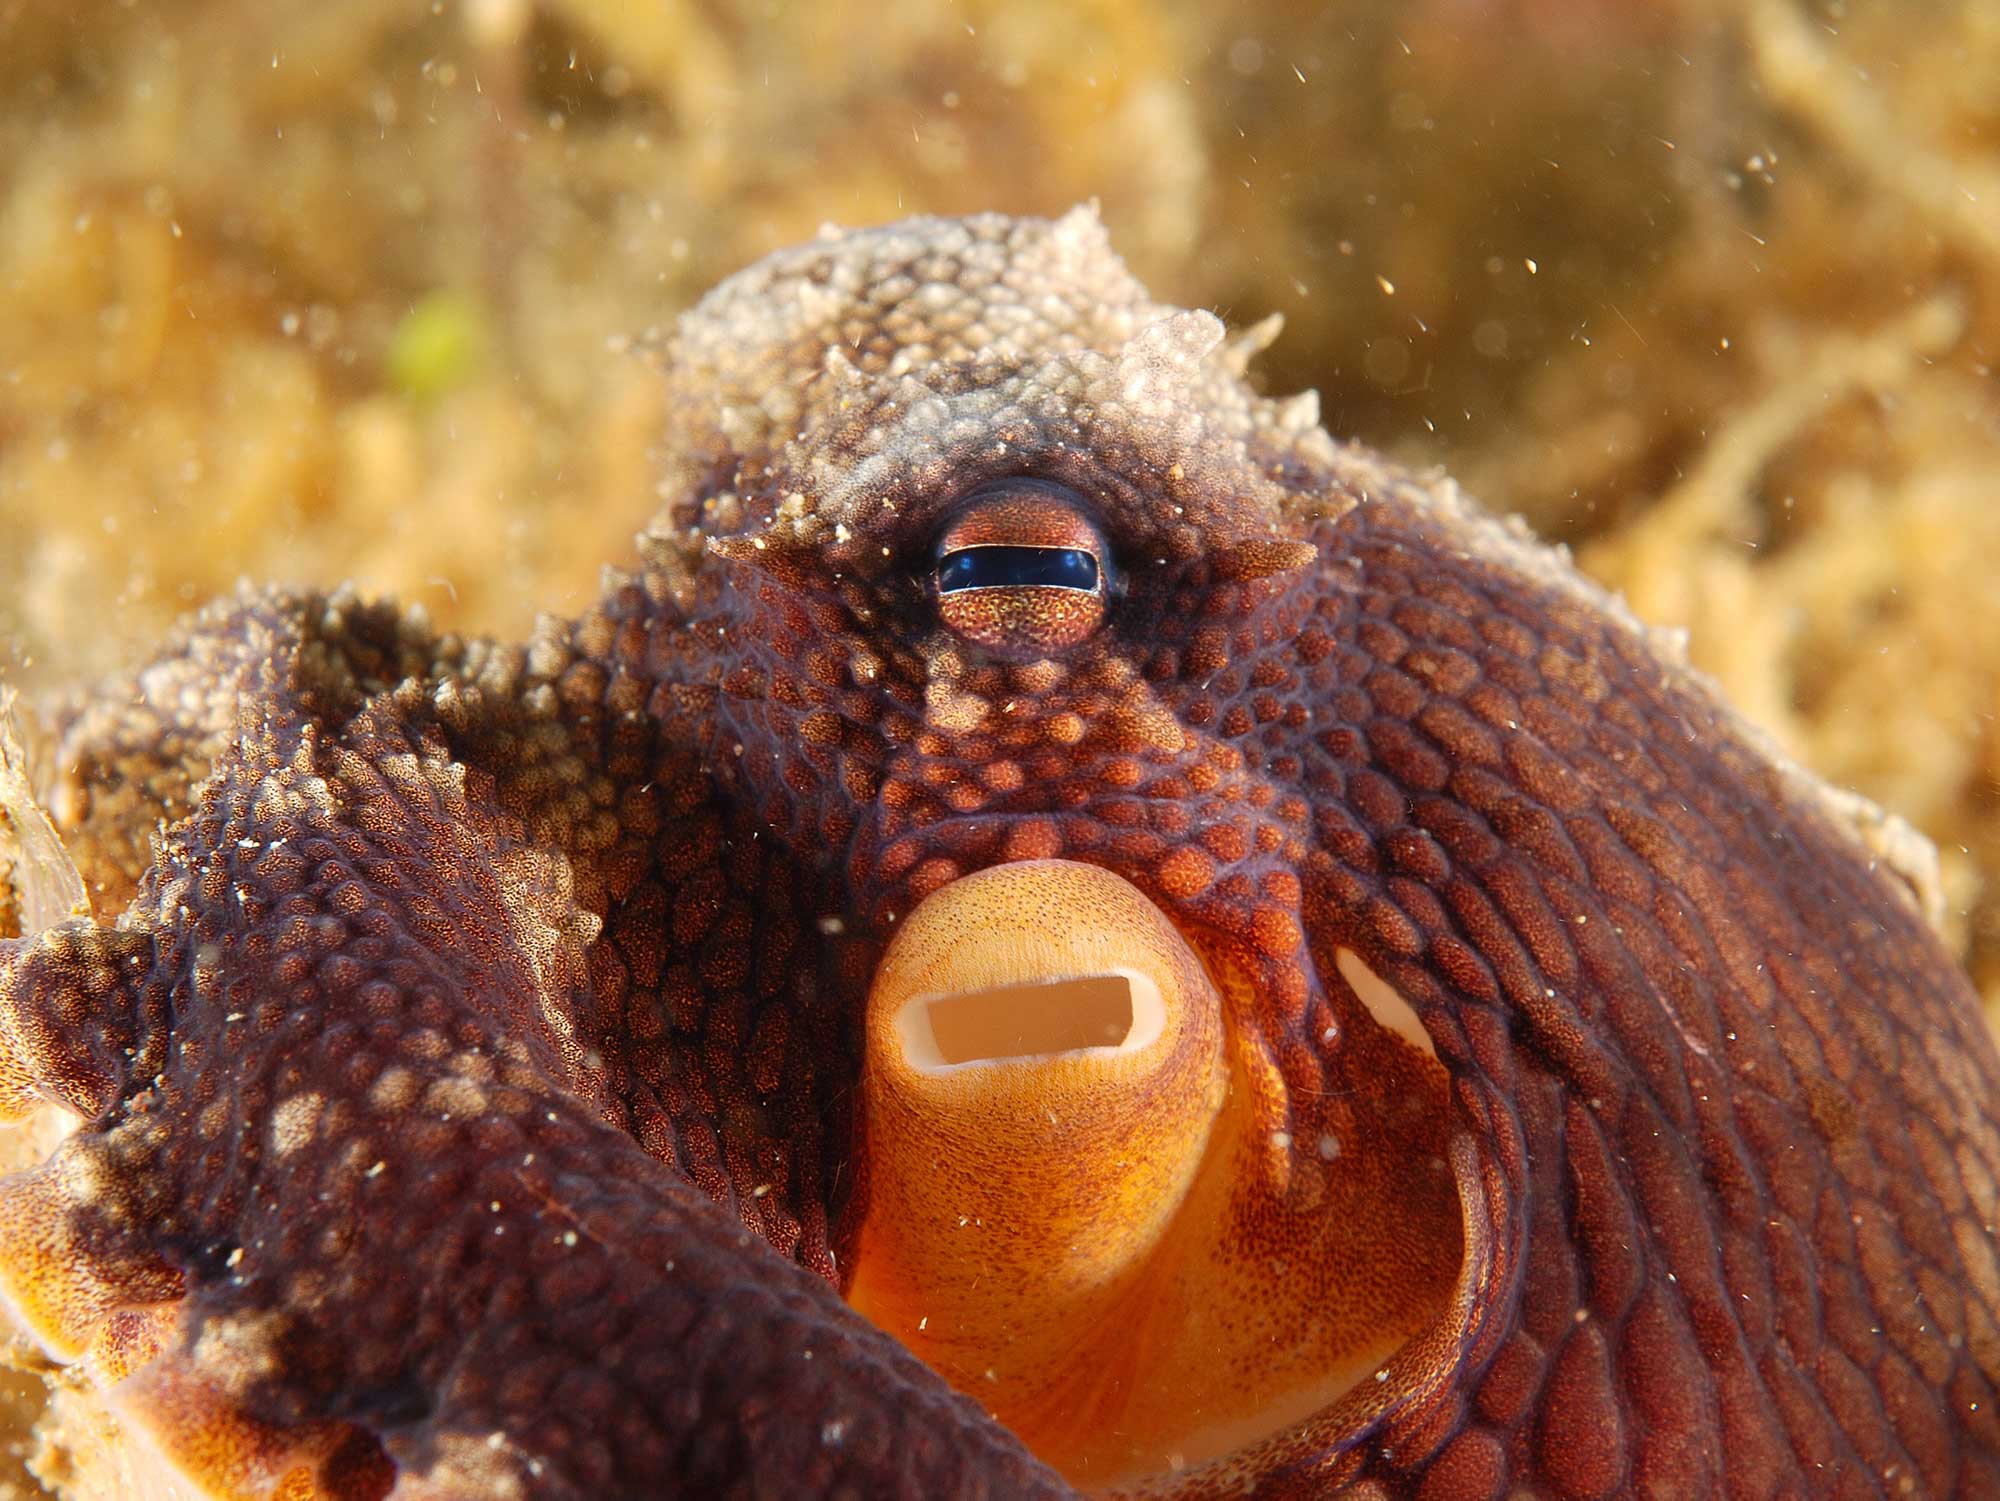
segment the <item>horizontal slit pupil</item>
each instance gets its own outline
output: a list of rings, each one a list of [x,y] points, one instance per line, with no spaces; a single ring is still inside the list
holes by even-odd
[[[976,588],[1044,586],[1096,591],[1099,581],[1098,561],[1085,549],[1035,546],[978,546],[951,551],[939,563],[937,573],[938,590],[947,593]]]

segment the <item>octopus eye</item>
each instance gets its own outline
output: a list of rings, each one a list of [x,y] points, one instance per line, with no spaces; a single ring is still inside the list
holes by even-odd
[[[1081,643],[1103,624],[1110,583],[1105,542],[1074,493],[1043,482],[1013,479],[977,492],[946,528],[937,544],[932,586],[941,620],[958,636],[997,655],[1022,660],[1049,656]]]

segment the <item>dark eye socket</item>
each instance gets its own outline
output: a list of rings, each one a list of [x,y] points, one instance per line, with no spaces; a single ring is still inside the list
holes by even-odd
[[[1081,548],[1065,547],[988,545],[962,548],[941,558],[936,575],[939,593],[950,593],[966,589],[1041,586],[1096,591],[1101,573],[1096,557]]]

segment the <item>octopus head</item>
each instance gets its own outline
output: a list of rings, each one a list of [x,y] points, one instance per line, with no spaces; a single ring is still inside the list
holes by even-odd
[[[1350,507],[1309,409],[1253,397],[1239,377],[1259,338],[1228,346],[1215,318],[1153,306],[1083,213],[1052,225],[996,220],[881,234],[859,284],[884,300],[856,345],[822,288],[857,265],[855,240],[766,262],[683,322],[671,363],[688,409],[682,494],[687,610],[718,646],[715,765],[767,832],[817,860],[823,907],[850,942],[829,983],[851,985],[866,1044],[843,1262],[848,1297],[1077,1481],[1118,1482],[1217,1459],[1336,1399],[1438,1318],[1463,1264],[1459,1189],[1446,1157],[1445,1075],[1412,1011],[1316,920],[1307,797],[1330,530]],[[778,359],[816,372],[781,410],[736,403]],[[751,308],[789,312],[748,346],[740,336]]]

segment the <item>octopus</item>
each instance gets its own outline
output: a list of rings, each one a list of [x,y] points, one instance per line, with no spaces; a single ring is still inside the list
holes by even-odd
[[[49,716],[39,783],[6,755],[7,938],[0,942],[0,1112],[41,1132],[42,1154],[0,1183],[0,1292],[40,1363],[136,1455],[127,1494],[341,1501],[661,1497],[1351,1497],[1355,1501],[2000,1496],[2000,1066],[1967,982],[1934,932],[1935,880],[1908,829],[1792,766],[1654,632],[1515,525],[1321,427],[1314,397],[1258,395],[1248,367],[1276,332],[1152,302],[1086,208],[1053,222],[988,216],[829,234],[737,274],[650,345],[670,394],[656,517],[592,609],[510,646],[347,591],[251,590],[199,614],[134,674]]]

